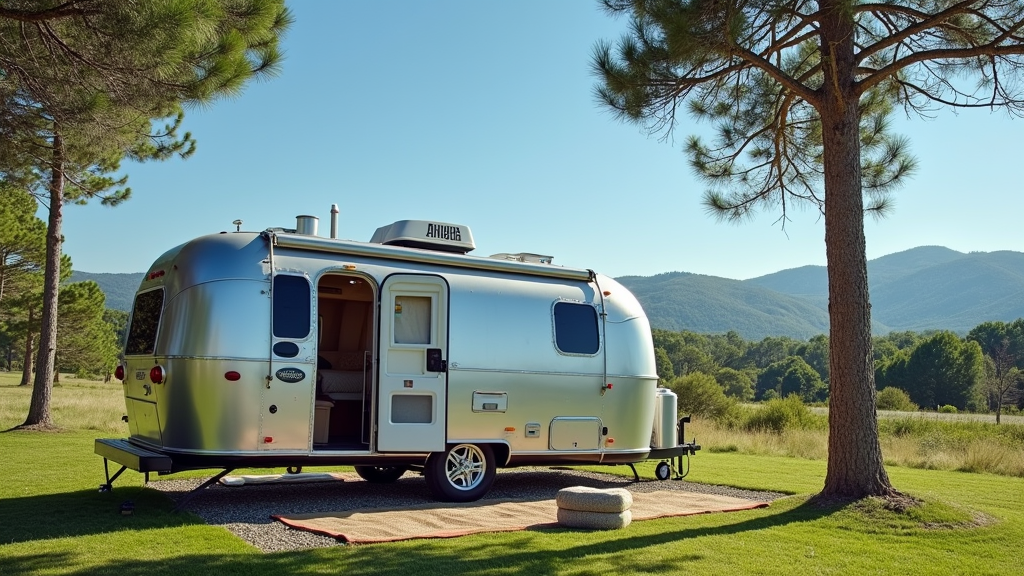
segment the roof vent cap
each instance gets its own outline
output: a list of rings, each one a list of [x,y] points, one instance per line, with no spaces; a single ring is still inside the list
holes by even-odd
[[[530,253],[499,253],[491,256],[491,258],[521,262],[526,263],[552,264],[553,256]]]
[[[305,235],[316,236],[317,234],[319,217],[308,215],[300,215],[296,217],[296,233]]]

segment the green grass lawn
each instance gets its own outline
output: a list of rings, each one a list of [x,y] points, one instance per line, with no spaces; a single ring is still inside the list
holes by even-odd
[[[358,575],[391,574],[528,574],[532,575],[665,574],[928,574],[1024,574],[1021,548],[1024,543],[1024,478],[892,467],[888,470],[896,486],[927,503],[908,514],[891,513],[870,502],[825,509],[807,503],[808,497],[821,488],[826,467],[823,461],[726,453],[700,453],[692,458],[690,481],[772,490],[795,494],[758,510],[636,522],[624,530],[602,532],[550,529],[281,553],[263,554],[222,528],[209,526],[193,515],[171,513],[172,503],[155,490],[141,488],[142,475],[128,471],[116,482],[113,493],[99,493],[96,488],[103,480],[102,459],[93,454],[93,438],[109,435],[97,430],[56,433],[0,432],[0,574],[108,574],[112,575],[335,574]],[[137,507],[132,516],[120,515],[120,502],[132,499]]]

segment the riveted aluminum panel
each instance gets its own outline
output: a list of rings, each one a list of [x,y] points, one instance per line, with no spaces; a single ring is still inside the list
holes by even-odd
[[[158,445],[162,443],[161,438],[161,430],[159,418],[157,412],[157,405],[153,402],[146,401],[129,398],[127,400],[129,419],[129,426],[133,435]]]
[[[182,358],[166,360],[166,382],[156,388],[160,420],[163,426],[162,445],[167,448],[180,451],[212,451],[223,452],[256,450],[258,446],[262,394],[265,387],[266,362],[226,359],[207,359]],[[238,372],[241,377],[236,381],[230,381],[224,375],[230,371]],[[299,422],[303,428],[308,428],[308,422]]]

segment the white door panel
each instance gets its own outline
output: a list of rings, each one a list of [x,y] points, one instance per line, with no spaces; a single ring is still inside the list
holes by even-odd
[[[446,413],[448,288],[443,278],[434,275],[391,275],[384,282],[381,293],[381,321],[380,340],[381,360],[378,396],[379,411],[377,449],[382,452],[438,452],[445,448]]]

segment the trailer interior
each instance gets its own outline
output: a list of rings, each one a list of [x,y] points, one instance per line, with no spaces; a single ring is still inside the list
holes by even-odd
[[[360,275],[328,274],[320,279],[317,287],[318,359],[313,451],[370,450],[373,368],[373,350],[375,318],[375,284],[370,280]]]

